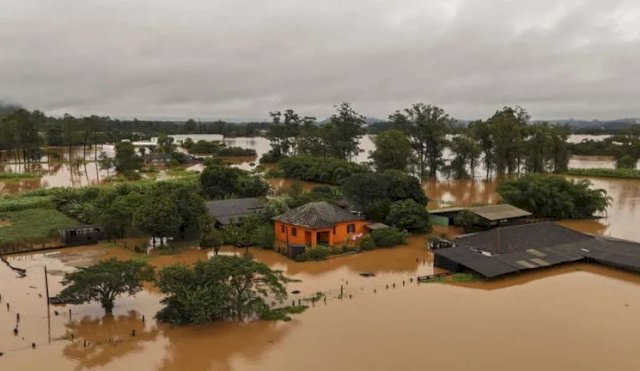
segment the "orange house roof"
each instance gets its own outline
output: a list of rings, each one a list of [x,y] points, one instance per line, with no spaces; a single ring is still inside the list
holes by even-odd
[[[330,228],[340,223],[352,221],[362,220],[364,219],[340,207],[327,202],[311,202],[272,218],[276,221],[309,229],[319,229]]]

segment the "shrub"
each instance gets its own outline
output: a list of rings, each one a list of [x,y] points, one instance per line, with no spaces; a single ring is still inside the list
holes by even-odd
[[[370,171],[368,167],[348,161],[331,158],[324,158],[308,156],[296,156],[282,159],[279,163],[279,168],[287,178],[304,180],[335,185],[340,185],[350,176],[357,173],[362,173]]]
[[[399,201],[397,201],[391,204],[386,220],[387,223],[399,228],[414,232],[421,233],[430,231],[432,228],[430,223],[429,214],[423,205],[421,205],[410,199]]]
[[[314,248],[309,248],[303,253],[296,257],[296,261],[320,261],[325,259],[331,255],[331,251],[328,247],[322,246],[318,246]]]
[[[253,231],[251,235],[250,240],[251,245],[259,247],[266,249],[272,249],[275,242],[274,229],[270,223],[266,223],[258,227]]]
[[[561,219],[578,219],[591,217],[597,213],[605,211],[610,202],[610,198],[606,195],[606,191],[602,189],[593,189],[590,181],[583,179],[575,181],[566,179],[560,176],[536,174],[532,174],[517,179],[504,181],[498,185],[497,192],[505,202],[528,211],[539,217],[547,217]]]
[[[616,169],[635,169],[637,164],[637,159],[629,155],[624,155],[616,160]]]
[[[373,241],[377,247],[391,247],[399,245],[404,244],[407,236],[407,233],[394,227],[377,230],[372,231],[370,235]]]
[[[0,212],[12,211],[16,211],[37,208],[53,208],[54,204],[51,196],[8,196],[10,197],[0,198]]]
[[[356,244],[357,248],[364,251],[373,249],[377,246],[376,245],[373,239],[370,235],[366,235],[358,240]]]

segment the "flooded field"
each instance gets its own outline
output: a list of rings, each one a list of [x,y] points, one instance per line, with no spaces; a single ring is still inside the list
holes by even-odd
[[[293,300],[322,291],[329,297],[326,303],[318,303],[289,322],[218,323],[207,326],[172,327],[156,323],[152,317],[160,308],[160,294],[150,286],[135,297],[122,298],[117,303],[113,317],[105,318],[97,304],[64,307],[52,306],[49,324],[45,299],[43,266],[47,264],[52,295],[59,292],[62,273],[107,257],[129,258],[133,253],[116,247],[83,247],[48,253],[14,256],[9,260],[13,265],[27,269],[27,277],[19,279],[4,265],[0,265],[0,332],[1,369],[207,370],[311,370],[344,369],[356,370],[425,369],[425,365],[453,370],[483,369],[506,370],[560,369],[565,370],[636,370],[634,339],[640,334],[640,276],[582,264],[564,267],[494,282],[415,284],[415,276],[433,272],[432,260],[424,248],[424,237],[416,237],[407,246],[332,259],[317,263],[294,263],[270,251],[251,249],[254,257],[303,282],[290,284],[289,291],[300,290],[301,294],[289,296]],[[150,259],[151,264],[159,267],[178,262],[190,263],[207,257],[211,252],[191,250],[174,255],[157,255]],[[19,334],[15,336],[11,333],[16,324],[16,313],[20,313]],[[362,278],[361,272],[375,273],[376,277]],[[344,300],[338,299],[341,284],[345,290]],[[235,253],[229,247],[223,253]]]

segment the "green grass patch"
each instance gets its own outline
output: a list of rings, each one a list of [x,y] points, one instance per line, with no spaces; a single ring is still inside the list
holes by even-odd
[[[0,180],[13,180],[34,179],[39,178],[43,175],[37,173],[27,172],[23,173],[1,172],[0,173]]]
[[[7,197],[0,198],[0,212],[17,211],[29,209],[40,208],[46,209],[49,208],[54,208],[54,204],[51,196],[9,196]]]
[[[462,273],[456,273],[450,277],[450,281],[453,282],[459,283],[472,282],[477,280],[477,278],[474,274],[470,273],[464,273],[460,272]]]
[[[166,174],[167,176],[176,177],[181,177],[193,175],[199,175],[198,171],[188,170],[184,168],[173,168],[175,169],[170,169],[166,170]]]
[[[587,169],[570,169],[562,174],[575,176],[596,177],[621,178],[624,179],[640,179],[640,170],[634,169],[614,169],[592,168]]]
[[[0,228],[0,246],[13,243],[17,243],[27,241],[34,242],[47,240],[56,235],[59,229],[66,228],[78,225],[77,221],[54,209],[45,209],[37,208],[17,211],[3,212],[0,213],[0,220],[8,221],[8,225],[4,226]]]

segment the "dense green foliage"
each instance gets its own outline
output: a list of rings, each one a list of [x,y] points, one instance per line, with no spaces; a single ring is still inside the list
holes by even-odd
[[[335,185],[340,185],[353,174],[364,173],[369,171],[367,167],[344,160],[306,156],[300,156],[285,158],[279,162],[279,168],[285,177],[295,179],[310,181]]]
[[[158,286],[166,297],[162,301],[164,308],[156,315],[160,321],[176,324],[203,323],[225,319],[239,320],[259,316],[269,310],[268,301],[282,302],[288,296],[284,285],[288,280],[281,272],[273,270],[263,263],[240,257],[219,255],[205,261],[199,261],[192,268],[180,264],[161,269],[157,281]]]
[[[78,224],[77,222],[57,210],[48,208],[31,208],[14,211],[4,211],[0,212],[0,221],[4,221],[9,224],[0,227],[0,246],[23,242],[43,242],[57,235],[58,230],[74,226]]]
[[[137,155],[135,148],[130,142],[121,142],[115,145],[115,149],[116,153],[114,161],[114,165],[117,171],[122,173],[130,177],[135,171],[140,169],[143,163],[143,159]]]
[[[616,160],[616,169],[636,169],[638,159],[630,155],[624,155]]]
[[[184,142],[182,146],[184,148],[190,153],[197,154],[208,154],[221,157],[234,156],[255,156],[256,152],[254,149],[238,147],[227,147],[219,145],[217,142],[211,141],[200,140],[195,143],[188,138]]]
[[[226,166],[216,165],[212,165],[205,168],[200,178],[203,192],[208,198],[213,199],[240,197],[257,197],[266,195],[269,188],[268,184],[260,177],[243,170]]]
[[[376,247],[384,248],[397,246],[405,243],[407,235],[404,231],[394,227],[382,229],[372,231],[370,235]]]
[[[548,217],[560,219],[578,219],[591,217],[598,213],[604,212],[611,201],[604,190],[591,188],[591,182],[587,180],[568,180],[560,176],[550,175],[532,174],[517,179],[502,181],[496,190],[505,202],[528,211],[539,217]]]
[[[131,260],[127,261],[120,261],[113,258],[88,267],[81,267],[70,273],[66,273],[62,283],[65,287],[58,296],[61,300],[74,304],[81,304],[96,301],[100,303],[106,314],[111,314],[117,297],[125,294],[134,295],[142,290],[143,282],[153,280],[154,275],[153,268],[144,262]]]
[[[28,209],[39,208],[53,208],[54,206],[53,200],[51,196],[35,196],[21,196],[23,197],[9,196],[0,198],[0,212],[12,211],[16,211]]]
[[[375,150],[371,152],[370,157],[373,162],[374,168],[379,172],[391,169],[406,171],[413,159],[411,144],[404,133],[397,130],[390,130],[379,134],[373,139],[375,146]]]
[[[363,134],[364,117],[355,112],[348,103],[343,103],[336,107],[336,113],[330,117],[328,121],[321,125],[316,125],[316,118],[300,116],[294,110],[287,110],[283,112],[271,112],[272,121],[267,136],[271,143],[271,151],[260,160],[265,163],[276,162],[286,157],[296,155],[331,157],[343,160],[352,159],[358,152],[359,136]]]
[[[640,179],[640,170],[634,169],[614,169],[592,168],[587,169],[570,169],[563,174],[576,176],[595,177],[623,178],[624,179]]]
[[[356,207],[367,214],[370,219],[377,221],[384,221],[393,202],[410,199],[424,207],[428,201],[417,178],[406,174],[397,170],[388,170],[382,173],[368,173],[356,174],[348,178],[341,187],[342,192],[347,199],[354,203]]]
[[[385,218],[385,222],[400,229],[406,230],[413,233],[420,233],[429,232],[432,228],[430,223],[429,214],[424,205],[418,203],[411,199],[406,199],[404,200],[396,201],[390,205],[389,212]]]
[[[457,214],[454,220],[454,225],[461,227],[467,232],[469,232],[476,228],[481,221],[481,218],[476,214],[467,209],[464,209]]]
[[[397,111],[389,117],[396,127],[406,134],[416,155],[418,164],[418,173],[422,179],[427,175],[431,178],[435,178],[439,169],[444,165],[443,153],[447,144],[446,135],[450,129],[453,120],[440,108],[436,106],[427,105],[419,103],[412,106],[402,111]]]

